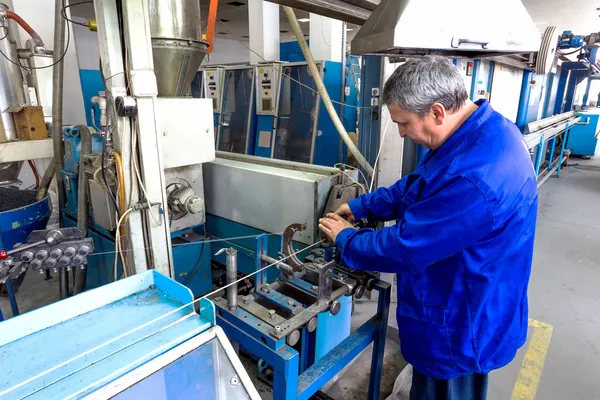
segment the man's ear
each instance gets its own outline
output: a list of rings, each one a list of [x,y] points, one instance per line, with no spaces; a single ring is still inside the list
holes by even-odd
[[[447,111],[444,106],[440,103],[434,103],[431,107],[431,114],[436,124],[436,125],[440,125],[444,123],[444,122],[447,117]]]

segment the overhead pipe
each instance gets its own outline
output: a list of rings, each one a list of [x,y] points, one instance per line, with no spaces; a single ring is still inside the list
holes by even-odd
[[[59,225],[64,227],[64,223],[61,210],[65,207],[65,197],[63,177],[61,172],[64,168],[64,149],[62,137],[63,84],[64,70],[64,58],[62,57],[65,50],[65,31],[66,25],[61,13],[63,9],[63,0],[55,0],[54,31],[53,73],[52,80],[53,85],[52,98],[52,135],[55,165],[55,172],[59,205]],[[59,268],[59,290],[60,300],[69,296],[68,272],[63,268]]]
[[[78,187],[77,224],[77,228],[83,233],[84,237],[88,237],[89,220],[88,209],[88,192],[86,183],[87,179],[85,171],[85,157],[92,153],[92,144],[91,133],[89,129],[86,125],[78,125],[73,128],[78,131],[81,139],[81,144],[78,174]],[[77,269],[75,277],[74,294],[82,293],[85,289],[87,278],[87,268]]]
[[[218,4],[218,0],[210,0],[209,7],[209,12],[207,26],[207,35],[206,33],[207,38],[208,46],[206,54],[211,54],[213,50],[214,39],[215,35],[215,29],[216,25]]]
[[[352,0],[345,1],[341,0],[266,0],[280,5],[290,7],[331,18],[358,25],[363,25],[371,14],[372,10],[367,9],[354,4]]]
[[[340,136],[350,151],[354,156],[359,164],[363,167],[367,175],[373,177],[374,172],[372,167],[358,149],[349,136],[335,109],[323,82],[321,75],[310,50],[304,38],[304,36],[294,11],[291,7],[283,6],[284,10],[304,56],[307,62],[309,70],[314,79],[320,96]]]

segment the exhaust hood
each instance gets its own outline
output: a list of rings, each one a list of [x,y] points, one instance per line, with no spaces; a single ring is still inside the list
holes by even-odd
[[[439,54],[452,57],[465,57],[474,58],[502,56],[513,54],[537,52],[540,46],[541,35],[520,0],[382,0],[351,42],[352,54],[366,54],[396,56],[420,56],[430,54]]]

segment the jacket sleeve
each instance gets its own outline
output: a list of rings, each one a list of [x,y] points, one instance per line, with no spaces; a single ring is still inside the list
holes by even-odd
[[[462,177],[455,180],[431,197],[413,204],[407,208],[402,219],[396,225],[375,231],[368,229],[355,230],[348,228],[339,233],[335,242],[341,250],[343,262],[350,268],[356,269],[407,274],[415,274],[424,271],[428,266],[463,250],[490,233],[494,226],[494,217],[486,198],[479,188],[467,178]]]
[[[368,194],[363,195],[354,200],[349,202],[349,206],[355,218],[360,219],[365,218],[374,221],[388,221],[401,218],[403,210],[402,198],[406,187],[406,178],[403,178],[388,188],[382,187]]]

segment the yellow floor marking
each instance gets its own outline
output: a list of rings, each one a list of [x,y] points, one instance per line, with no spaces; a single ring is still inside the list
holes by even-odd
[[[534,400],[537,392],[551,339],[553,330],[553,326],[536,320],[529,319],[529,326],[533,327],[533,333],[529,342],[519,375],[514,386],[510,399],[513,400]]]

